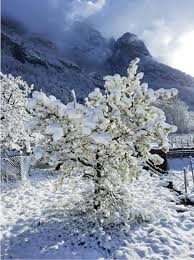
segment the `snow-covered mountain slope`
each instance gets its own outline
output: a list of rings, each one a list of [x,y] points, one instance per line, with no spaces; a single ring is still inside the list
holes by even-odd
[[[64,33],[64,41],[62,46],[64,50],[65,56],[74,61],[85,70],[89,72],[93,71],[104,74],[110,73],[110,67],[108,61],[112,54],[112,50],[115,43],[115,39],[107,39],[102,36],[99,31],[94,29],[85,23],[75,22],[69,29],[69,30]]]
[[[2,42],[2,73],[10,73],[15,76],[21,75],[20,76],[29,83],[34,84],[36,89],[41,89],[45,92],[54,95],[62,100],[69,100],[70,90],[75,89],[78,97],[80,98],[84,97],[96,87],[101,87],[103,84],[102,80],[97,78],[95,74],[90,75],[89,73],[84,72],[80,66],[66,58],[64,54],[55,44],[39,35],[32,34],[30,35],[21,29],[19,25],[14,24],[10,22],[11,23],[3,23],[1,36]]]
[[[119,38],[115,44],[113,51],[113,54],[111,58],[112,73],[125,74],[128,66],[129,60],[131,60],[138,56],[141,60],[139,64],[139,69],[144,72],[144,76],[143,81],[147,82],[151,88],[155,89],[162,88],[177,88],[180,96],[182,100],[183,100],[194,109],[194,78],[178,70],[164,64],[157,62],[151,55],[145,45],[143,41],[139,40],[134,34],[126,33],[121,37]]]
[[[152,57],[145,45],[136,35],[130,33],[126,33],[116,41],[113,39],[106,39],[96,30],[92,28],[85,23],[76,22],[70,29],[66,30],[59,45],[56,45],[49,40],[45,39],[42,35],[29,34],[22,26],[10,20],[2,20],[2,73],[10,73],[16,76],[21,75],[27,82],[35,84],[36,87],[50,94],[53,94],[62,100],[69,100],[69,93],[71,89],[75,89],[78,98],[82,100],[90,91],[96,87],[103,87],[102,75],[119,73],[123,75],[126,74],[126,70],[130,61],[136,57],[141,57],[140,68],[145,74],[144,81],[149,83],[150,87],[154,89],[163,88],[178,88],[180,97],[194,110],[194,78],[180,71],[158,62]]]

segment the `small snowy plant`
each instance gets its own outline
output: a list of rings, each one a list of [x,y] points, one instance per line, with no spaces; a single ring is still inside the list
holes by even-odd
[[[8,150],[14,149],[19,150],[26,148],[26,150],[30,150],[30,140],[28,131],[25,127],[25,122],[29,121],[30,115],[25,106],[26,104],[27,97],[30,93],[33,87],[34,86],[28,86],[26,82],[25,82],[19,77],[14,78],[12,75],[5,75],[1,73],[1,131],[0,129],[1,148]]]
[[[77,173],[91,182],[93,189],[92,195],[86,194],[88,198],[88,203],[94,211],[103,212],[104,217],[122,220],[128,217],[127,201],[129,198],[127,191],[129,182],[133,180],[142,170],[142,165],[145,161],[150,160],[159,165],[163,160],[157,155],[150,154],[151,145],[153,141],[157,142],[159,149],[168,150],[168,134],[176,129],[165,122],[165,115],[160,109],[152,105],[158,98],[168,99],[177,94],[175,90],[156,90],[149,89],[146,83],[140,84],[144,73],[137,73],[139,59],[136,59],[131,62],[127,71],[127,77],[122,77],[118,74],[105,77],[105,90],[103,94],[99,89],[95,89],[85,100],[85,104],[78,104],[73,91],[74,102],[65,105],[52,96],[48,97],[42,92],[34,92],[32,97],[29,101],[29,107],[34,110],[36,117],[34,118],[35,131],[40,133],[40,138],[34,151],[36,159],[40,159],[45,160],[67,174]]]

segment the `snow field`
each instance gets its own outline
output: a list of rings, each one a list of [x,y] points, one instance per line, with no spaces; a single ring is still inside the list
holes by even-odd
[[[2,250],[2,259],[102,259],[150,259],[154,260],[161,259],[194,259],[194,212],[193,207],[181,205],[177,205],[178,201],[178,197],[175,193],[164,187],[164,183],[167,182],[168,177],[151,176],[145,171],[139,179],[130,185],[131,203],[131,220],[127,223],[128,229],[123,230],[113,227],[106,231],[101,231],[101,244],[96,243],[95,235],[92,238],[87,230],[87,218],[78,217],[71,215],[72,203],[82,203],[81,191],[89,189],[88,185],[79,180],[76,186],[65,177],[63,184],[59,187],[60,175],[45,174],[38,171],[25,184],[3,185],[2,190],[2,218],[1,222]],[[170,178],[174,181],[181,183],[180,172],[174,172]],[[75,235],[75,228],[77,228],[77,238]],[[84,241],[80,244],[76,241]],[[143,221],[139,217],[140,215]]]

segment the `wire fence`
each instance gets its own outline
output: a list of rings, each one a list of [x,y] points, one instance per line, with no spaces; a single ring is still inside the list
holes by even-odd
[[[27,179],[30,167],[30,160],[31,160],[30,156],[20,155],[18,156],[13,156],[1,157],[1,166],[0,164],[1,180],[3,182],[14,182],[18,180],[22,180],[22,181]]]

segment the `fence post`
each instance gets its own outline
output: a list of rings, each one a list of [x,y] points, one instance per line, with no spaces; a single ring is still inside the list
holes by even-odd
[[[193,167],[192,158],[193,157],[189,156],[190,167],[192,172],[192,177],[193,183],[194,185],[194,171]]]
[[[21,156],[21,175],[22,181],[26,181],[28,176],[27,176],[29,173],[30,165],[31,157],[29,156]]]
[[[24,181],[26,180],[26,157],[24,156],[19,157],[21,158],[21,180]]]
[[[187,172],[185,167],[184,169],[184,181],[185,193],[185,197],[187,193]]]

